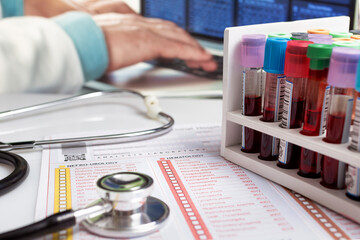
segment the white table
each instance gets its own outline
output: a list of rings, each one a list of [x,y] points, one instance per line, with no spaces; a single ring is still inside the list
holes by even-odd
[[[33,115],[26,118],[16,119],[5,121],[0,121],[0,141],[4,142],[43,139],[43,137],[61,133],[109,130],[110,129],[124,129],[127,131],[142,128],[157,126],[160,124],[145,119],[144,111],[144,107],[140,99],[129,97],[121,97],[120,100],[107,99],[104,103],[98,104],[88,104],[87,108],[77,107]],[[34,222],[35,208],[37,197],[40,170],[41,152],[38,150],[28,151],[17,152],[29,161],[30,171],[28,176],[22,184],[12,191],[0,197],[0,232],[7,231]],[[168,99],[160,99],[160,104],[164,112],[173,116],[177,125],[181,124],[212,123],[221,123],[221,116],[222,100]],[[0,96],[0,111],[12,109],[40,103],[64,97],[60,95],[11,94]],[[12,169],[3,164],[0,164],[0,178],[4,178]],[[116,104],[117,101],[123,104]]]

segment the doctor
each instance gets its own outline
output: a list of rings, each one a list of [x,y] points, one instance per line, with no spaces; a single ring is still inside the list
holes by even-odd
[[[211,55],[202,48],[182,29],[170,22],[158,19],[151,19],[142,17],[136,14],[123,2],[116,0],[105,0],[101,1],[89,0],[72,1],[68,0],[0,0],[2,17],[6,19],[0,19],[0,93],[11,92],[45,92],[72,93],[78,91],[85,81],[96,79],[105,73],[139,62],[159,57],[166,58],[179,58],[185,60],[190,67],[200,67],[208,71],[216,70],[216,64],[212,59]]]

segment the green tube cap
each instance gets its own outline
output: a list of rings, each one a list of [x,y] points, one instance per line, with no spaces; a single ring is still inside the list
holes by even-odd
[[[285,38],[290,39],[292,35],[289,33],[273,32],[274,33],[269,33],[268,36],[268,38]]]
[[[326,44],[312,44],[308,45],[307,53],[307,57],[310,58],[310,69],[315,70],[321,70],[329,67],[330,58],[331,56],[332,50],[334,46]]]
[[[335,47],[348,47],[358,49],[360,49],[360,42],[356,41],[352,42],[344,42],[338,41],[340,42],[333,42],[332,46],[333,45]]]
[[[330,32],[329,35],[330,35],[334,38],[350,38],[353,34],[354,33],[346,32]]]

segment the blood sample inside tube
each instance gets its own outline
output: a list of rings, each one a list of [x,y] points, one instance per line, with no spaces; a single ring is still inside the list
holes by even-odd
[[[250,128],[245,127],[244,130],[244,139],[245,143],[243,145],[242,151],[250,153],[255,153],[260,151],[261,137],[261,133],[257,131]],[[246,116],[257,116],[261,115],[262,100],[262,96],[245,96],[245,105],[244,107]]]
[[[265,108],[263,113],[263,117],[264,118],[260,119],[266,122],[272,122],[274,121],[275,113],[274,109],[269,108]]]
[[[300,128],[302,125],[303,119],[304,101],[305,100],[300,99],[298,100],[292,101],[292,105],[290,123],[290,128]]]
[[[345,120],[346,117],[345,114],[339,114],[335,115],[331,114],[328,116],[327,125],[327,131],[326,138],[323,140],[330,143],[341,143],[343,132]]]
[[[335,159],[327,156],[324,156],[322,163],[322,171],[321,175],[322,179],[321,184],[324,186],[328,188],[337,189],[341,189],[345,188],[345,174],[347,165],[346,164]]]
[[[317,123],[320,123],[321,115],[321,109],[315,109],[317,110],[310,109],[305,112],[305,114],[304,119],[307,124],[303,128],[304,130],[308,132],[311,132],[318,133],[313,135],[318,135],[318,134],[320,130],[320,124]]]
[[[311,150],[305,148],[301,148],[301,152],[299,170],[298,174],[305,177],[312,178],[316,178],[320,177],[320,166],[321,160],[323,156],[320,154]]]
[[[260,96],[245,96],[245,115],[248,116],[257,116],[261,115],[262,97]]]
[[[255,153],[260,151],[261,137],[261,133],[257,131],[250,128],[245,127],[244,130],[244,135],[245,145],[242,150],[242,151],[250,153]]]
[[[274,152],[278,152],[278,140],[275,138],[269,135],[262,133],[261,137],[261,141],[260,154],[259,158],[263,160],[277,160],[278,157],[276,153],[275,155]]]

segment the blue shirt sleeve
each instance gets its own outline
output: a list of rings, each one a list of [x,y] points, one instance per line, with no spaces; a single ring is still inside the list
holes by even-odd
[[[23,16],[24,15],[24,11],[23,0],[0,0],[2,11],[2,15],[4,18],[7,17]]]
[[[74,43],[76,49],[78,53],[82,67],[85,80],[93,80],[98,78],[104,73],[108,66],[109,62],[108,54],[107,49],[105,38],[100,27],[98,27],[89,14],[81,12],[69,12],[52,18],[70,37]]]

